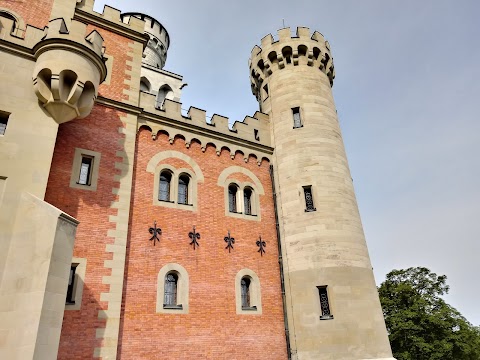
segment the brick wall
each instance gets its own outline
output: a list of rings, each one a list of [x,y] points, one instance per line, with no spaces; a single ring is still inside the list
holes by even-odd
[[[104,268],[104,260],[111,260],[111,255],[105,252],[105,245],[113,243],[113,239],[106,235],[115,226],[109,222],[109,216],[116,215],[116,210],[109,207],[116,198],[111,189],[118,187],[118,181],[114,181],[114,175],[120,172],[115,168],[116,152],[121,150],[116,143],[121,136],[117,129],[122,126],[121,118],[123,113],[100,106],[95,106],[88,118],[74,121],[60,125],[45,200],[79,220],[73,256],[87,259],[87,267],[81,307],[79,311],[65,311],[59,350],[58,359],[87,359],[92,358],[95,346],[99,345],[96,339],[96,329],[104,327],[104,321],[98,320],[98,310],[107,310],[107,303],[100,301],[100,293],[108,291],[108,285],[101,284],[103,276],[109,276],[111,271]],[[101,152],[101,157],[97,190],[93,191],[69,188],[74,151],[75,147]]]
[[[8,8],[15,12],[22,17],[26,25],[30,25],[39,28],[43,29],[47,24],[49,20],[51,11],[52,10],[53,0],[37,0],[33,1],[29,0],[18,0],[14,1],[0,0],[0,7]]]
[[[183,140],[178,138],[170,146],[167,136],[162,135],[154,142],[149,131],[140,129],[137,145],[127,259],[118,359],[286,359],[282,303],[281,297],[272,194],[268,168],[269,164],[264,161],[259,168],[253,160],[246,164],[241,155],[231,160],[229,152],[224,150],[218,158],[212,146],[203,153],[198,143],[193,142],[188,150]],[[146,171],[148,161],[161,150],[175,150],[188,155],[199,165],[205,178],[204,184],[198,183],[198,212],[152,206],[154,175]],[[262,222],[226,217],[224,205],[224,188],[217,185],[218,176],[226,168],[233,165],[245,167],[255,173],[265,189],[265,195],[260,197]],[[156,285],[158,271],[167,263],[178,263],[186,269],[189,275],[190,290],[189,314],[156,314]],[[253,270],[260,278],[263,315],[237,315],[235,305],[235,274],[244,267]],[[162,229],[161,243],[154,246],[149,240],[148,230],[155,220]],[[188,234],[194,225],[201,235],[200,246],[196,251],[190,246]],[[169,158],[160,163],[193,170],[185,161]],[[266,254],[261,258],[255,243],[260,234],[267,243]],[[224,241],[228,229],[235,240],[234,249],[229,254]],[[232,176],[240,181],[247,180],[240,173]]]

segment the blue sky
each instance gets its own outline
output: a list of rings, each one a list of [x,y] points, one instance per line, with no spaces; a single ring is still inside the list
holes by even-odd
[[[480,326],[480,290],[478,277],[480,273],[480,160],[480,45],[480,3],[476,1],[408,0],[400,2],[391,0],[354,0],[332,1],[315,0],[279,1],[179,1],[172,2],[153,0],[97,0],[95,9],[100,12],[105,3],[124,11],[139,11],[153,16],[167,28],[172,41],[165,69],[183,75],[187,84],[182,96],[183,108],[195,106],[206,110],[208,115],[218,114],[230,117],[231,121],[240,120],[256,111],[258,106],[250,91],[248,72],[248,59],[251,49],[265,34],[274,33],[283,26],[307,26],[324,34],[331,44],[337,76],[333,90],[376,279],[379,284],[390,270],[415,266],[426,266],[436,273],[447,275],[451,290],[446,300],[455,307],[472,323]]]

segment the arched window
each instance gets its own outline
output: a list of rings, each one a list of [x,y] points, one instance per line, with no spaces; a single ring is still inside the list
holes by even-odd
[[[150,92],[151,86],[149,80],[144,77],[143,76],[140,80],[140,90],[146,92]]]
[[[242,269],[237,274],[235,278],[235,292],[236,312],[237,314],[254,315],[258,315],[262,314],[261,288],[259,278],[254,271],[247,269]]]
[[[247,277],[243,277],[241,280],[241,294],[242,308],[250,308],[250,279]]]
[[[172,176],[170,172],[165,171],[160,174],[159,188],[158,199],[160,201],[170,201],[170,188],[171,180]]]
[[[172,272],[166,274],[165,280],[164,295],[164,307],[167,306],[177,306],[177,293],[178,275]]]
[[[157,108],[161,108],[163,104],[165,99],[173,100],[173,92],[170,86],[166,85],[164,85],[159,89],[157,97]]]
[[[245,188],[244,191],[244,213],[247,215],[252,215],[252,189],[248,188]]]
[[[236,185],[232,184],[228,186],[229,202],[229,211],[235,213],[237,212],[237,196],[238,188]]]
[[[188,195],[189,177],[186,175],[182,175],[179,177],[178,186],[178,203],[181,204],[188,204]]]

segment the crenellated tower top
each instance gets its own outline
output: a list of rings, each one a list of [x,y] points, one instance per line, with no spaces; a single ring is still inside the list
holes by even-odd
[[[251,85],[253,96],[254,94],[259,102],[262,98],[262,94],[261,90],[264,89],[264,83],[274,71],[281,71],[288,66],[308,66],[316,68],[326,74],[332,87],[335,76],[334,66],[329,44],[324,38],[322,34],[315,30],[312,35],[308,27],[297,27],[296,36],[291,36],[291,30],[289,27],[278,30],[278,39],[276,42],[271,34],[264,37],[261,41],[261,47],[255,46],[252,50],[249,64]]]
[[[168,33],[164,26],[156,19],[146,14],[129,12],[121,14],[121,18],[124,23],[128,23],[132,17],[137,18],[144,21],[145,23],[144,31],[150,38],[144,51],[143,63],[154,67],[160,69],[164,67],[167,57],[167,53],[170,43],[170,38]]]

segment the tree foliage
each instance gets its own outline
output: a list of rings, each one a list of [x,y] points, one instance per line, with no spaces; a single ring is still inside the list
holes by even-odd
[[[394,356],[397,360],[480,360],[480,329],[472,325],[454,308],[445,302],[441,296],[448,293],[449,287],[446,282],[447,277],[438,275],[423,267],[416,267],[403,270],[394,270],[387,274],[386,279],[379,287],[379,293],[391,345]]]

